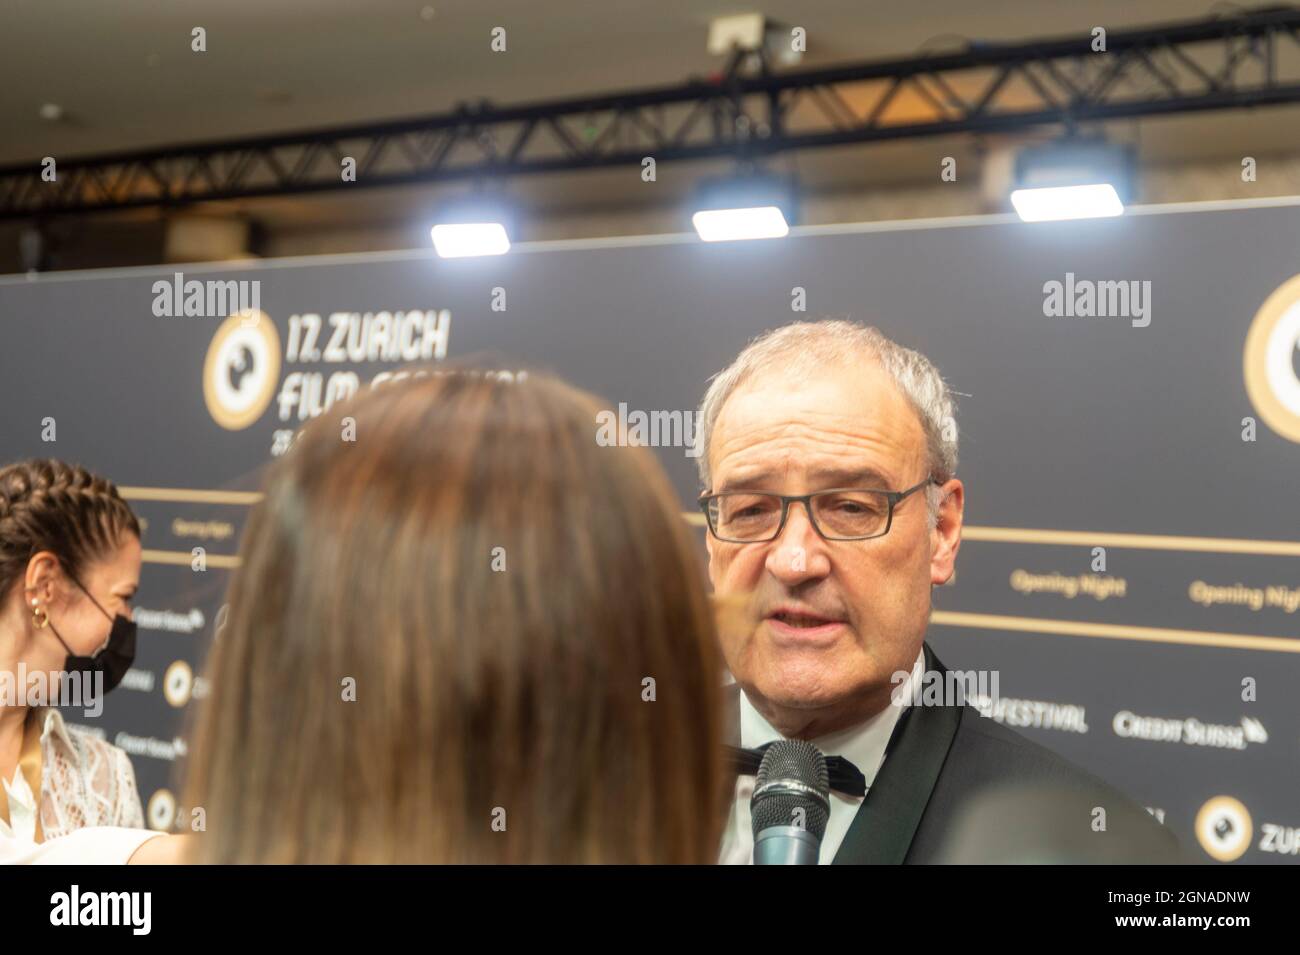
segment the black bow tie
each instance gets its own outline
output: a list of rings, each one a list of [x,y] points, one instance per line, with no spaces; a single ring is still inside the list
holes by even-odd
[[[864,774],[850,761],[840,756],[825,756],[831,790],[850,797],[864,797],[866,792],[866,780]],[[772,743],[768,743],[755,749],[750,749],[728,746],[727,751],[733,760],[733,764],[738,775],[756,775],[767,747]]]

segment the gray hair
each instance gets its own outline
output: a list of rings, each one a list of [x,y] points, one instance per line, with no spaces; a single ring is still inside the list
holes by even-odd
[[[713,431],[724,403],[742,385],[764,371],[777,371],[787,376],[812,376],[829,365],[848,365],[865,357],[874,361],[886,372],[916,412],[926,438],[929,476],[942,483],[951,478],[957,468],[958,448],[954,402],[951,391],[932,362],[925,355],[897,344],[877,329],[846,320],[825,320],[816,322],[796,322],[768,331],[751,342],[729,366],[713,377],[698,410],[698,467],[703,487],[710,488],[709,452]],[[932,518],[936,515],[943,494],[933,484],[926,490]]]

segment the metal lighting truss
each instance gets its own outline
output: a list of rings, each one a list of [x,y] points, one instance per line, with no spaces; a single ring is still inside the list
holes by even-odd
[[[1093,35],[1008,44],[972,42],[959,51],[785,73],[773,72],[760,54],[737,53],[720,77],[673,86],[504,108],[484,103],[429,117],[220,142],[209,142],[59,161],[55,181],[45,182],[40,161],[0,168],[0,219],[10,219],[289,194],[639,164],[649,155],[656,163],[728,156],[744,162],[791,150],[951,134],[993,132],[1207,110],[1232,109],[1300,102],[1300,9],[1289,7],[1125,31],[1107,32],[1104,51],[1095,51]],[[356,181],[344,181],[344,157],[355,159]]]

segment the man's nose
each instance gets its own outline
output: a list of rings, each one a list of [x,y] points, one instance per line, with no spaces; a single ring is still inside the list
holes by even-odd
[[[790,503],[785,525],[780,535],[772,544],[765,563],[766,569],[779,580],[789,585],[794,585],[809,579],[824,577],[829,573],[830,564],[823,540],[812,525],[805,507],[801,502]]]

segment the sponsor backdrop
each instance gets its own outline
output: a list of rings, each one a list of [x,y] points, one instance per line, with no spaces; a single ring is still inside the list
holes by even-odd
[[[444,261],[423,252],[0,279],[0,390],[4,461],[37,455],[75,460],[116,480],[147,524],[137,664],[97,719],[67,714],[131,753],[150,825],[187,827],[176,778],[192,702],[206,694],[201,661],[220,627],[223,597],[262,466],[289,447],[297,428],[331,402],[417,362],[491,353],[494,369],[548,368],[603,396],[634,429],[641,413],[678,412],[688,422],[708,380],[760,331],[795,319],[842,315],[869,322],[934,359],[956,391],[968,522],[955,584],[937,590],[930,639],[950,668],[996,670],[997,700],[981,700],[987,713],[1114,782],[1161,817],[1205,861],[1297,862],[1300,845],[1300,391],[1300,205],[1288,203],[1134,213],[1117,220],[1029,225],[1000,218],[898,226],[799,230],[787,240],[707,246],[690,237],[520,246],[502,258]],[[658,451],[690,514],[699,488],[685,433]]]

